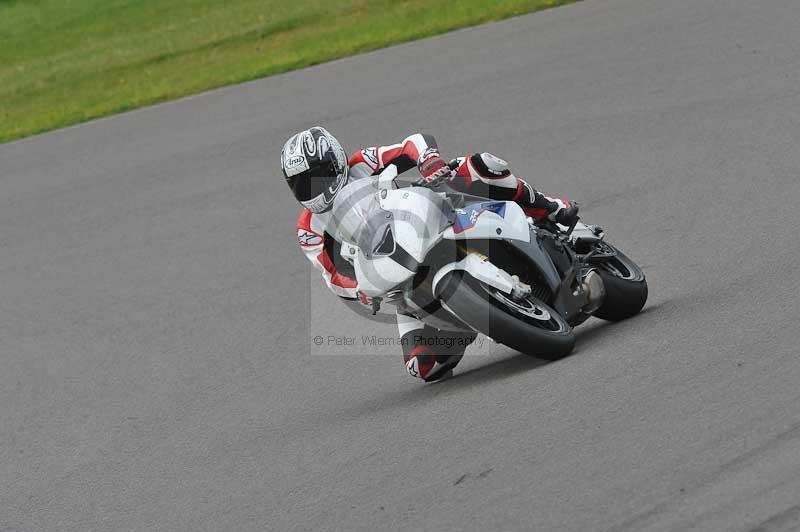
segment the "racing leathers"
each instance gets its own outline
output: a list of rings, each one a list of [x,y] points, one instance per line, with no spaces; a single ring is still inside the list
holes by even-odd
[[[366,147],[354,152],[348,159],[350,179],[356,179],[378,174],[389,164],[394,164],[400,174],[417,166],[424,182],[434,184],[444,180],[454,190],[498,200],[514,201],[520,205],[528,216],[538,220],[547,217],[560,221],[564,214],[575,208],[568,202],[545,196],[534,189],[524,180],[511,173],[506,162],[488,153],[479,153],[454,159],[447,167],[439,155],[437,143],[432,136],[417,133],[408,137],[398,144]],[[411,315],[398,313],[397,321],[405,366],[409,374],[426,381],[435,381],[447,374],[461,359],[467,346],[474,340],[476,334],[438,330]],[[330,212],[315,214],[305,208],[301,213],[297,225],[298,243],[305,255],[322,276],[330,290],[340,297],[369,305],[369,299],[359,293],[353,270],[335,259],[339,256],[340,243],[325,230],[332,216]]]

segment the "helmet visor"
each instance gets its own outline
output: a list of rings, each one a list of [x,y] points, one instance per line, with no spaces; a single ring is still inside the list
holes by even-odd
[[[306,179],[295,179],[295,195],[299,201],[307,201],[320,195],[329,190],[335,190],[340,176],[338,174],[332,161],[309,170]]]

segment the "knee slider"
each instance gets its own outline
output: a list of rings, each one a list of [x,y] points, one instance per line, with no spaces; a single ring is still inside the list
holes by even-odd
[[[470,157],[470,161],[475,169],[482,177],[493,178],[500,178],[510,175],[510,170],[506,161],[489,153],[485,152],[475,154]]]

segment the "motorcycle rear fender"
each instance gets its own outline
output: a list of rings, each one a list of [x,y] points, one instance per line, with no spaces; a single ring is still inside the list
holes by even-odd
[[[438,297],[438,285],[445,275],[456,270],[463,270],[479,281],[492,286],[508,294],[510,294],[514,285],[511,275],[494,265],[485,257],[480,256],[476,253],[469,253],[463,259],[449,263],[438,270],[434,276],[432,283],[432,293]]]

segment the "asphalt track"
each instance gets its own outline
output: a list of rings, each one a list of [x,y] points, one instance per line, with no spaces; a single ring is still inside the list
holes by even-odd
[[[637,531],[664,530],[780,531],[800,528],[800,373],[797,228],[800,224],[800,7],[795,0],[592,0],[451,34],[202,95],[0,146],[0,531],[287,530],[547,530]],[[298,210],[277,174],[278,152],[287,135],[314,122],[324,123],[349,146],[395,141],[419,129],[437,136],[446,155],[485,150],[502,155],[546,192],[581,200],[585,219],[605,226],[610,238],[644,266],[652,291],[645,313],[615,326],[594,320],[582,326],[575,355],[548,365],[486,341],[470,349],[455,378],[437,385],[421,385],[405,374],[396,348],[374,350],[388,356],[338,355],[312,345],[311,336],[374,329],[328,296],[295,247],[294,225]]]

